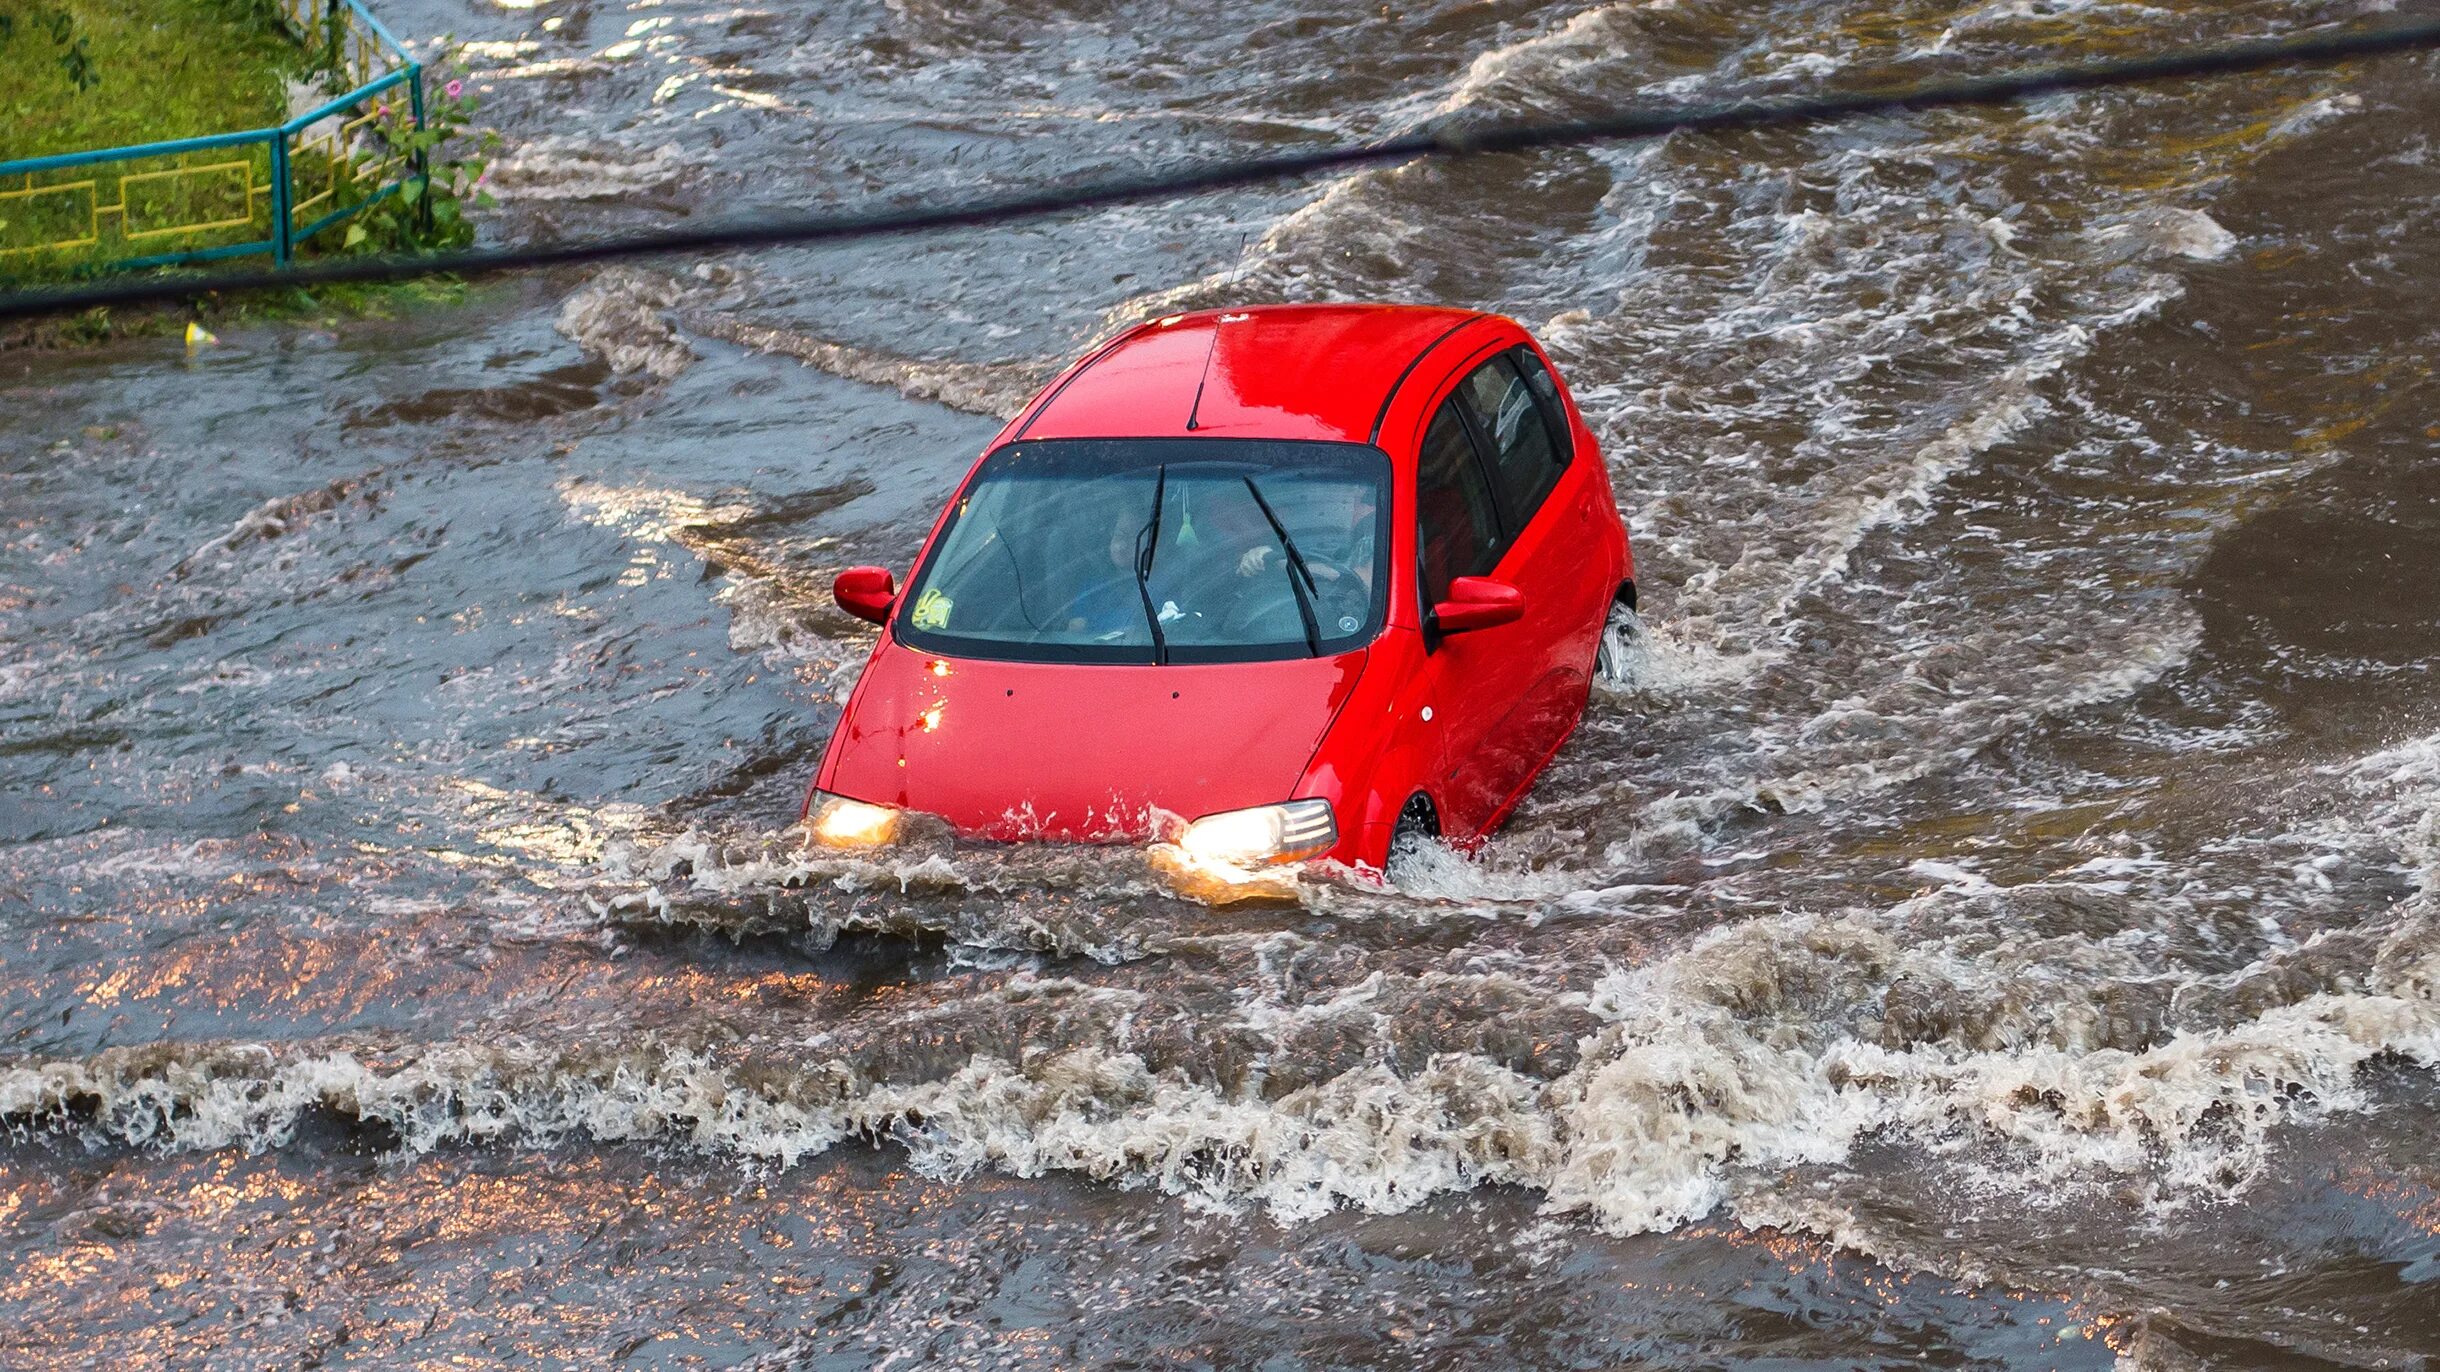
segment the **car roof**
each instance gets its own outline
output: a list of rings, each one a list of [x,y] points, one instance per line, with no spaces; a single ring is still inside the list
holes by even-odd
[[[1174,315],[1139,326],[1087,356],[1011,427],[1013,439],[1197,436],[1368,442],[1395,386],[1432,346],[1468,324],[1495,317],[1448,307],[1374,305],[1272,305]]]

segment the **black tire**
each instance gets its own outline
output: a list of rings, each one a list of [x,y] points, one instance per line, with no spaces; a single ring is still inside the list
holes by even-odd
[[[1440,837],[1440,827],[1436,809],[1429,798],[1419,793],[1411,798],[1402,810],[1394,828],[1387,859],[1392,865],[1427,844],[1436,843]]]
[[[1625,689],[1629,684],[1635,642],[1644,631],[1629,597],[1623,596],[1612,603],[1598,642],[1593,674],[1596,682],[1609,689]]]

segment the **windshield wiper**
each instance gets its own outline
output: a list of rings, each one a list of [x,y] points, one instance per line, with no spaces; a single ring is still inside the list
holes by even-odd
[[[1321,656],[1318,625],[1309,588],[1316,591],[1310,571],[1295,544],[1250,475],[1243,478],[1245,485],[1277,536],[1289,564],[1289,581],[1296,600],[1310,656]]]
[[[1149,592],[1148,579],[1159,535],[1161,511],[1165,490],[1166,464],[1157,469],[1153,504],[1150,518],[1138,537],[1134,571],[1139,594],[1146,616],[1152,644],[1154,665],[1165,665],[1167,660],[1165,637],[1158,614]]]

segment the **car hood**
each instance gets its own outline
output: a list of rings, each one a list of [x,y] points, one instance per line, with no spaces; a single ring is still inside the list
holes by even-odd
[[[1155,809],[1186,818],[1287,799],[1360,674],[1366,653],[1261,663],[1148,666],[1028,663],[934,657],[885,640],[870,662],[830,748],[818,785],[835,793],[938,815],[965,833],[994,838],[1117,839],[1145,836]]]

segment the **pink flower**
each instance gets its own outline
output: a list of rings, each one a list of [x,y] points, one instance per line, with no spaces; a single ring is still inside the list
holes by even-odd
[[[376,109],[377,115],[386,118],[390,112],[386,102],[377,102]]]
[[[462,93],[464,84],[462,80],[452,80],[445,86],[445,94],[452,99],[458,98]]]

